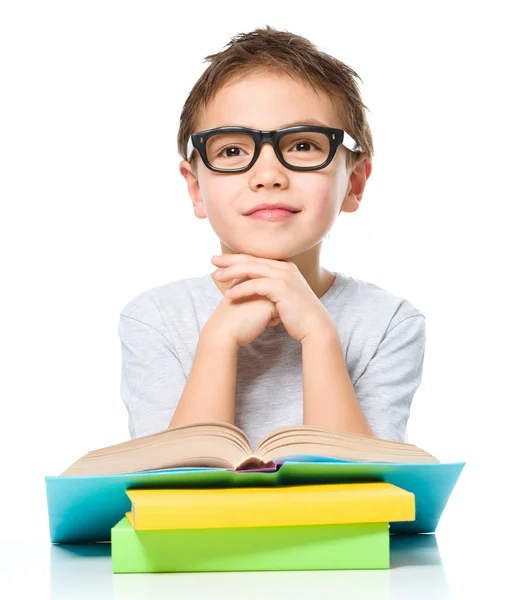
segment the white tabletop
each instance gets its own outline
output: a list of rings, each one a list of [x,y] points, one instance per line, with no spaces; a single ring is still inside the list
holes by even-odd
[[[187,573],[133,574],[112,574],[110,543],[75,545],[53,545],[48,542],[31,543],[20,539],[3,542],[0,548],[0,597],[63,600],[89,598],[94,599],[145,600],[169,598],[172,593],[179,598],[227,599],[232,598],[278,598],[313,599],[323,592],[323,598],[388,600],[395,599],[428,598],[442,600],[477,597],[509,598],[514,586],[507,580],[510,572],[504,561],[507,557],[497,556],[495,536],[485,535],[488,531],[479,527],[477,531],[459,539],[443,532],[410,536],[390,536],[391,567],[387,570]]]
[[[40,503],[30,509],[30,496],[19,497],[19,513],[10,514],[2,510],[3,524],[0,530],[0,598],[25,598],[61,600],[89,598],[96,600],[111,599],[123,600],[177,598],[227,599],[232,598],[257,598],[331,599],[428,599],[443,600],[474,597],[515,598],[514,586],[511,577],[515,563],[512,511],[513,502],[506,488],[501,492],[502,477],[493,475],[487,464],[465,469],[445,509],[435,534],[420,534],[413,536],[390,536],[391,567],[385,570],[193,573],[112,574],[111,544],[57,545],[50,544],[46,507]]]

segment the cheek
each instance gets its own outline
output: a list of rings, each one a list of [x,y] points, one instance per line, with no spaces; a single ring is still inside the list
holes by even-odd
[[[322,215],[332,212],[332,206],[335,202],[337,195],[337,187],[336,182],[333,175],[328,174],[315,173],[298,182],[297,187],[300,201],[311,214],[318,214]]]
[[[205,210],[209,220],[216,228],[223,228],[225,224],[233,223],[232,219],[247,208],[248,204],[242,198],[242,183],[238,182],[236,177],[228,176],[218,176],[214,174],[203,178],[199,178],[200,190],[204,205]]]
[[[214,206],[220,204],[225,205],[231,201],[237,194],[237,191],[240,187],[235,180],[235,178],[228,176],[218,176],[214,174],[208,174],[199,178],[200,189],[202,197],[205,203]]]

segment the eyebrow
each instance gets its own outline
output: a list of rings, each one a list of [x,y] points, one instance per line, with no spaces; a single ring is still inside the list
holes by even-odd
[[[314,118],[305,118],[307,119],[302,119],[291,122],[284,124],[276,129],[283,129],[300,125],[313,125],[326,127],[330,127],[330,126]],[[247,127],[251,129],[259,129],[255,127],[236,124],[232,124],[223,126],[232,126]]]
[[[329,126],[321,122],[316,119],[312,118],[307,118],[309,119],[303,119],[292,122],[285,124],[278,128],[281,129],[295,126],[300,125],[315,125],[327,127]]]

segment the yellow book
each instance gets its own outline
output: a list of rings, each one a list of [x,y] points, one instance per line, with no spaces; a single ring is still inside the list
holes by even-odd
[[[388,482],[368,482],[364,483],[347,483],[277,487],[185,489],[127,489],[126,493],[131,501],[133,509],[125,514],[135,530],[190,529],[240,527],[285,526],[345,523],[369,523],[415,521],[415,495]]]

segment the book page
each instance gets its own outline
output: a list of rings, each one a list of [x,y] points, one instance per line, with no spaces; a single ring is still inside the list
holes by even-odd
[[[387,440],[363,434],[359,434],[324,428],[318,428],[307,426],[290,426],[281,428],[269,434],[261,440],[256,448],[256,454],[261,455],[264,461],[276,460],[281,457],[300,454],[322,456],[345,460],[360,462],[433,463],[440,463],[436,457],[412,444]]]
[[[249,439],[244,432],[232,424],[214,421],[210,422],[202,422],[169,428],[151,435],[138,437],[121,443],[91,451],[76,461],[61,474],[61,476],[86,476],[130,473],[182,467],[197,467],[234,468],[244,458],[252,453]]]

